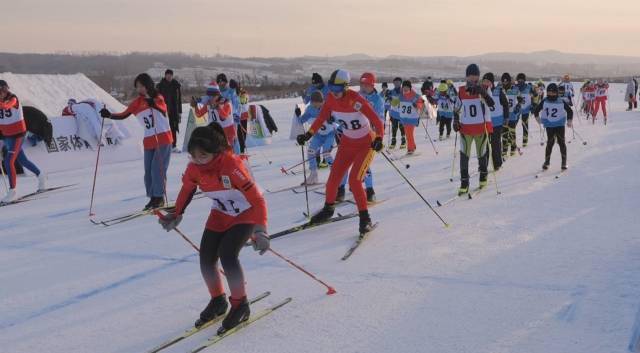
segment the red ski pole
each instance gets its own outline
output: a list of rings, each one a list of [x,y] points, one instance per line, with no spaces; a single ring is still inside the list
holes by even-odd
[[[312,274],[290,260],[286,258],[272,249],[270,248],[267,250],[269,251],[289,264],[302,272],[313,279],[327,288],[327,295],[332,295],[338,292],[331,286],[322,281]]]

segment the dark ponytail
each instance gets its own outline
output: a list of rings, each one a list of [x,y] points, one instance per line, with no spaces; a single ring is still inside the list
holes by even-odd
[[[195,149],[200,149],[208,153],[217,154],[231,149],[231,148],[226,138],[223,128],[217,123],[212,123],[207,126],[198,127],[193,131],[188,143],[188,152],[192,154]]]
[[[134,87],[139,83],[146,88],[148,96],[152,98],[156,98],[158,94],[153,79],[146,73],[142,73],[138,75],[137,75],[134,81]]]

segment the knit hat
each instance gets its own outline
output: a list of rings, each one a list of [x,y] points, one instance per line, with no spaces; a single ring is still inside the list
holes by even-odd
[[[324,83],[324,81],[322,77],[319,73],[315,72],[312,74],[312,78],[311,80],[312,84],[319,84]]]
[[[361,75],[360,82],[361,84],[365,84],[373,86],[376,82],[376,79],[375,74],[374,74],[370,72],[366,72]]]
[[[218,85],[215,81],[211,81],[207,86],[206,90],[206,94],[209,96],[214,96],[212,95],[220,94],[220,89]]]
[[[479,76],[480,74],[480,70],[477,64],[471,64],[467,66],[466,71],[466,76]]]
[[[483,80],[488,80],[492,83],[494,83],[495,79],[495,77],[493,73],[492,72],[488,72],[483,75]]]
[[[216,80],[217,83],[224,82],[228,82],[227,77],[224,73],[221,73],[217,75]]]

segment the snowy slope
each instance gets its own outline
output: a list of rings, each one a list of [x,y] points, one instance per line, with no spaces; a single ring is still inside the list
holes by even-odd
[[[622,86],[613,86],[611,107],[615,110],[607,127],[576,121],[576,129],[588,144],[569,138],[569,172],[556,181],[553,177],[559,170],[559,152],[555,147],[550,174],[536,180],[534,176],[544,159],[537,126],[532,120],[532,142],[523,155],[509,159],[498,176],[499,197],[493,185],[473,201],[463,200],[436,210],[453,225],[446,229],[380,155],[373,164],[378,198],[389,200],[371,210],[372,217],[382,223],[347,263],[339,260],[357,232],[357,218],[275,240],[272,246],[337,288],[338,294],[326,297],[324,289],[270,254],[260,256],[248,249],[242,253],[250,296],[269,289],[273,296],[254,307],[254,311],[287,295],[295,298],[291,304],[206,352],[522,352],[625,352],[638,310],[640,283],[640,243],[636,237],[640,164],[640,112],[623,113]],[[86,218],[92,174],[91,168],[50,176],[50,184],[80,183],[74,190],[50,194],[41,200],[0,208],[0,343],[6,352],[142,352],[191,325],[208,300],[200,275],[196,253],[176,234],[163,232],[151,216],[108,228],[93,226]],[[298,162],[301,150],[287,139],[291,109],[296,99],[264,102],[282,128],[279,137],[252,157],[253,173],[263,188],[273,189],[299,183],[301,178],[281,175],[278,167]],[[416,129],[421,156],[404,160],[402,169],[431,203],[452,196],[458,184],[449,182],[453,140],[435,143],[440,152],[436,157],[421,129]],[[144,204],[141,161],[113,164],[99,171],[96,217],[104,218],[139,208]],[[271,233],[301,221],[306,197],[289,193],[266,194],[270,209]],[[194,200],[180,228],[198,242],[209,207],[207,200]],[[169,178],[169,195],[175,198],[187,156],[173,154]],[[212,328],[167,351],[184,353],[213,333]],[[19,178],[20,193],[27,193],[37,185],[33,177]],[[313,210],[321,207],[323,201],[318,194],[309,195]],[[431,137],[437,133],[430,122]],[[345,213],[353,206],[340,206]]]

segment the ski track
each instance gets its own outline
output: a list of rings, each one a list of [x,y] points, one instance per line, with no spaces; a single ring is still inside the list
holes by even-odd
[[[614,110],[607,126],[573,120],[576,129],[589,143],[585,146],[567,130],[570,171],[555,180],[560,166],[559,150],[555,145],[550,170],[536,180],[544,158],[537,124],[530,125],[530,143],[522,156],[510,157],[496,176],[501,195],[497,195],[492,173],[489,187],[472,200],[460,199],[445,207],[435,207],[435,201],[452,197],[458,185],[458,172],[450,183],[454,138],[436,143],[440,155],[435,156],[421,129],[416,129],[416,139],[421,155],[395,163],[451,226],[446,229],[380,155],[372,166],[378,198],[388,200],[369,211],[379,225],[347,262],[339,259],[357,237],[357,217],[273,240],[272,247],[335,287],[338,293],[330,298],[322,287],[277,258],[257,255],[249,247],[241,253],[250,296],[269,290],[273,294],[253,307],[254,312],[292,295],[292,303],[205,351],[248,352],[472,352],[585,353],[620,352],[640,347],[640,241],[636,236],[640,163],[640,112],[625,113],[621,94],[610,103]],[[49,175],[49,185],[80,183],[74,189],[52,193],[45,198],[0,208],[0,350],[10,352],[142,352],[190,326],[209,299],[200,275],[197,255],[176,233],[163,231],[151,215],[110,227],[92,225],[87,218],[93,167]],[[122,215],[140,208],[144,203],[141,160],[100,166],[94,209],[98,220]],[[302,175],[283,175],[279,169],[299,162],[299,148],[287,138],[294,99],[265,102],[281,129],[271,145],[260,148],[273,162],[270,166],[260,152],[252,156],[253,172],[262,188],[277,189],[301,183]],[[285,192],[265,195],[269,204],[270,232],[275,233],[300,221],[300,210],[306,210],[304,193]],[[207,199],[193,200],[179,228],[198,244],[209,207]],[[170,200],[176,198],[187,155],[173,153],[167,187]],[[166,350],[179,353],[194,348],[216,330],[214,326]],[[19,193],[27,193],[38,184],[34,176],[19,177]],[[323,195],[308,194],[312,213],[323,205]],[[356,209],[347,203],[338,209],[343,214]],[[326,179],[329,171],[320,169],[320,180]],[[429,124],[429,132],[435,137],[437,128]],[[478,186],[477,176],[471,179],[471,188]],[[478,166],[471,158],[471,171]]]

